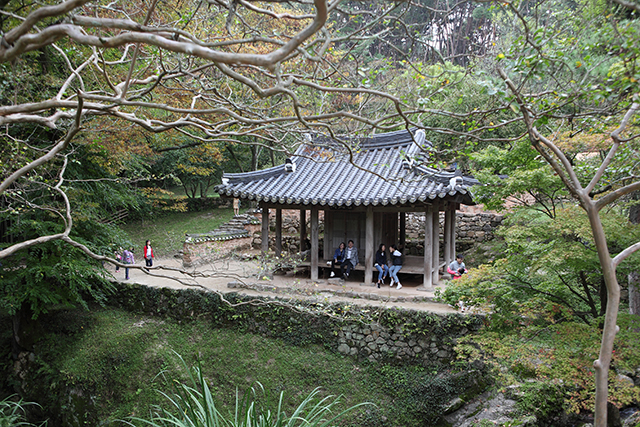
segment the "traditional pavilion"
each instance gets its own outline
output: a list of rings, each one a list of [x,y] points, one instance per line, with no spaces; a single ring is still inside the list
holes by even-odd
[[[360,253],[360,264],[364,266],[365,275],[364,282],[371,283],[374,272],[374,257],[380,243],[391,244],[397,243],[403,249],[405,240],[405,216],[408,211],[425,215],[424,257],[412,261],[413,271],[403,267],[402,272],[417,272],[424,274],[423,289],[430,290],[439,279],[438,269],[452,261],[455,256],[455,214],[461,204],[474,205],[469,189],[478,183],[475,179],[463,175],[458,171],[439,171],[426,166],[424,160],[431,147],[422,130],[412,131],[403,130],[364,138],[346,138],[335,140],[322,135],[309,136],[284,165],[259,171],[223,175],[222,184],[216,187],[216,191],[223,196],[258,202],[262,212],[262,251],[266,253],[269,248],[269,209],[275,210],[275,249],[277,254],[282,253],[282,209],[300,209],[301,249],[306,238],[306,212],[310,211],[310,254],[311,280],[317,280],[320,266],[326,265],[319,257],[319,211],[324,211],[324,258],[329,261],[339,243],[353,240]],[[440,212],[444,212],[443,256],[440,260]]]

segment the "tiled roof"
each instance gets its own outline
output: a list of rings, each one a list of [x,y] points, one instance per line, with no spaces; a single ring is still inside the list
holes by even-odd
[[[363,139],[332,140],[324,136],[310,137],[308,143],[301,145],[292,158],[293,171],[287,172],[284,165],[259,171],[223,175],[223,183],[214,189],[223,196],[290,205],[303,205],[338,206],[428,204],[437,199],[452,200],[465,204],[474,204],[468,189],[479,182],[470,177],[461,176],[459,172],[438,171],[421,164],[420,159],[423,149],[432,146],[425,140],[424,132],[419,130],[413,134],[405,130],[373,136]]]

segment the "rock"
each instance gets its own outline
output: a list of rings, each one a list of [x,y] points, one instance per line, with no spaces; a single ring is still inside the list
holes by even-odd
[[[635,386],[634,380],[628,376],[626,375],[620,374],[618,375],[617,376],[617,380],[620,382],[626,383],[630,385],[631,387]]]
[[[491,392],[485,392],[475,398],[468,404],[449,414],[445,415],[445,420],[453,427],[468,427],[482,425],[502,425],[512,421],[511,415],[515,410],[516,401],[508,399],[501,393],[494,394]],[[512,425],[521,425],[534,426],[536,425],[530,417],[526,417],[527,424],[509,424]],[[520,421],[524,421],[523,417]]]
[[[640,424],[640,411],[636,411],[636,412],[632,414],[624,420],[623,425],[623,427],[635,427]]]
[[[443,408],[443,412],[445,415],[455,411],[459,409],[464,405],[464,401],[459,397],[457,397],[451,401]]]
[[[351,350],[351,349],[348,345],[343,343],[339,345],[337,351],[343,354],[349,354]]]

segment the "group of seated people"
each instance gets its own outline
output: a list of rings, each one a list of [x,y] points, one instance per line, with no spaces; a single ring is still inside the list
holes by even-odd
[[[377,284],[378,289],[385,284],[385,280],[389,275],[390,279],[390,287],[397,285],[398,290],[402,288],[400,281],[397,274],[402,267],[402,254],[398,249],[396,245],[389,245],[390,259],[388,263],[386,246],[381,243],[376,253],[374,266],[379,272]],[[346,246],[342,241],[335,251],[331,264],[331,272],[330,277],[335,277],[339,267],[340,277],[347,279],[358,263],[358,250],[354,245],[354,240],[349,240]],[[449,264],[447,271],[452,277],[452,279],[459,279],[463,274],[467,272],[466,267],[463,261],[463,255],[456,255],[456,260]]]
[[[379,272],[377,285],[379,289],[388,275],[391,278],[390,285],[392,287],[397,284],[397,289],[401,289],[402,286],[397,276],[397,272],[402,268],[402,255],[395,245],[390,245],[389,250],[391,259],[388,266],[387,259],[386,245],[381,244],[375,256],[375,262],[374,266]],[[331,277],[335,277],[338,266],[341,277],[348,278],[352,271],[358,263],[358,250],[354,245],[353,240],[349,240],[346,246],[343,241],[335,251],[331,264],[332,269],[331,273]]]

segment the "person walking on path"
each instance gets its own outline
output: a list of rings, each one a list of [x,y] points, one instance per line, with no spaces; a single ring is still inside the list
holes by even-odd
[[[146,267],[152,267],[153,263],[153,260],[154,256],[153,249],[150,244],[150,240],[147,240],[143,249],[143,254],[145,261]]]
[[[331,262],[331,272],[330,277],[334,277],[335,275],[335,270],[336,266],[341,266],[343,260],[345,256],[345,251],[346,247],[344,242],[341,242],[338,248],[334,251],[334,256]]]
[[[117,262],[122,262],[123,247],[119,247],[117,251],[114,254],[115,258]],[[115,267],[115,272],[119,272],[120,268],[117,264]]]
[[[390,245],[391,260],[392,264],[389,269],[389,273],[391,277],[390,287],[394,287],[394,283],[397,283],[397,289],[400,290],[402,286],[397,275],[398,271],[402,268],[402,255],[395,245]]]
[[[135,248],[131,247],[129,249],[125,249],[123,252],[123,263],[129,265],[129,264],[133,264],[135,263],[134,256],[134,249]],[[127,266],[125,269],[125,280],[129,280],[129,269]]]
[[[345,256],[342,262],[341,266],[341,270],[343,277],[348,278],[352,269],[354,269],[358,263],[358,251],[354,244],[353,240],[349,240],[345,252]]]
[[[375,262],[374,267],[378,270],[379,274],[377,285],[378,288],[380,288],[389,272],[389,267],[388,269],[387,263],[386,248],[384,244],[380,244],[379,249],[375,255]]]
[[[451,278],[455,280],[461,278],[463,274],[468,272],[465,265],[463,261],[464,257],[462,255],[458,254],[455,261],[451,262],[447,270],[448,273],[451,274]]]

